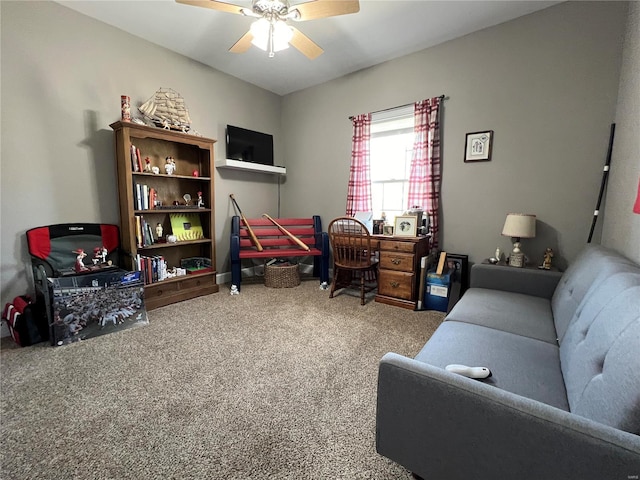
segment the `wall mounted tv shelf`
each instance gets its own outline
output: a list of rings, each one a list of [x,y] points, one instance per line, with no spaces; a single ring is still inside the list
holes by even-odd
[[[225,159],[221,160],[215,161],[216,168],[222,168],[240,170],[271,174],[282,175],[286,175],[286,167],[278,166],[266,165],[230,159]]]

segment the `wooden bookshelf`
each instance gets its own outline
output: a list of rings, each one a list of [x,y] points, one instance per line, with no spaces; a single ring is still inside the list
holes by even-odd
[[[148,282],[145,286],[145,301],[147,310],[219,291],[216,281],[215,254],[214,187],[213,181],[214,147],[215,140],[174,131],[119,121],[110,125],[114,131],[119,195],[121,244],[127,255],[126,269],[138,270],[138,256],[152,258],[157,264],[161,257],[169,270],[181,266],[181,260],[194,257],[210,258],[211,271]],[[201,226],[203,238],[179,240],[174,243],[167,242],[167,235],[173,235],[170,214],[196,215]],[[143,205],[140,193],[152,190],[156,193],[156,198],[162,205]],[[191,204],[197,201],[198,192],[202,192],[203,209],[185,205],[184,194],[191,194]],[[175,172],[170,175],[165,172],[166,157],[172,157],[175,162]],[[137,216],[150,226],[141,237],[141,232],[136,225]],[[151,166],[157,167],[161,171],[157,174],[145,171],[147,157]],[[155,226],[162,225],[163,237],[158,239]],[[132,144],[140,153],[139,158],[131,152]]]

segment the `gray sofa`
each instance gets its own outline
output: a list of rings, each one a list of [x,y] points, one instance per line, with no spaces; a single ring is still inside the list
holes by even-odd
[[[476,264],[472,267],[470,287],[414,360],[394,353],[385,354],[379,366],[376,424],[376,451],[427,480],[480,479],[598,479],[627,480],[640,478],[640,266],[603,247],[588,245],[564,273]],[[448,363],[490,367],[492,376],[484,380],[474,380],[444,370]]]

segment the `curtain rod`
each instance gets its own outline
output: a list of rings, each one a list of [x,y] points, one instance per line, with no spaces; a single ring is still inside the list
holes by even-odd
[[[402,105],[388,108],[370,112],[372,114],[380,113],[393,110],[402,108],[410,106],[415,104],[415,102],[414,102]],[[446,99],[446,95],[443,94],[438,97],[442,101]],[[351,121],[356,116],[348,116],[349,120]]]

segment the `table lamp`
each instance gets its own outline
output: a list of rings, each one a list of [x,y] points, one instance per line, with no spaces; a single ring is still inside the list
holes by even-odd
[[[524,254],[520,249],[520,245],[521,238],[531,238],[535,237],[536,231],[535,227],[536,219],[536,215],[517,213],[509,213],[506,218],[502,233],[502,235],[512,237],[514,241],[514,247],[509,257],[509,265],[516,267],[524,267]]]

